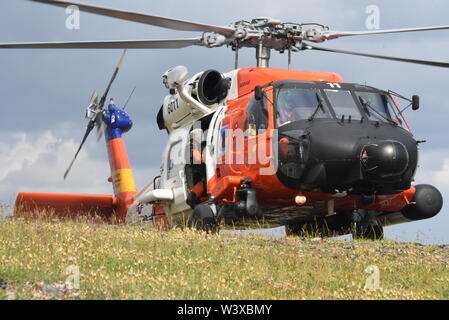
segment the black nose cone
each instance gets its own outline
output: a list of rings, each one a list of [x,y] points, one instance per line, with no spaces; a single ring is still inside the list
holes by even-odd
[[[360,159],[364,171],[368,175],[379,178],[387,178],[401,176],[407,170],[409,163],[409,154],[406,147],[401,142],[395,141],[380,141],[376,143],[365,145],[362,149]]]

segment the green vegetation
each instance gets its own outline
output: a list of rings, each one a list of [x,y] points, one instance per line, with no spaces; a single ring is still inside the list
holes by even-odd
[[[13,220],[0,222],[0,299],[212,299],[449,299],[449,248],[403,244],[387,241],[366,242],[362,241],[353,242],[292,237],[276,239],[259,236],[211,235],[190,230],[178,230],[162,231],[152,228],[139,226],[125,226],[121,227],[75,222]],[[369,274],[364,271],[371,265],[377,266],[380,273],[380,290],[363,289]],[[78,266],[81,274],[79,290],[64,286],[67,276],[67,268],[72,265]]]

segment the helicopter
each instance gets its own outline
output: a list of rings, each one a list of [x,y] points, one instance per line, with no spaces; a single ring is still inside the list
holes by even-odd
[[[327,26],[317,23],[287,23],[268,17],[237,21],[225,27],[108,8],[70,1],[52,0],[29,0],[62,7],[73,5],[86,12],[176,30],[202,32],[200,37],[182,39],[21,43],[0,43],[0,49],[17,48],[78,49],[179,49],[191,46],[210,48],[226,46],[235,52],[235,69],[226,73],[211,69],[190,76],[185,66],[172,67],[163,75],[162,82],[168,91],[156,119],[159,129],[167,132],[168,136],[160,174],[141,190],[137,191],[123,136],[133,125],[130,115],[112,100],[106,105],[111,87],[123,63],[123,54],[103,95],[93,94],[86,112],[88,125],[80,146],[63,178],[66,178],[90,133],[96,128],[98,138],[105,137],[108,152],[114,196],[22,193],[17,196],[15,210],[17,215],[26,215],[43,210],[50,210],[61,216],[88,215],[94,213],[117,223],[149,222],[161,227],[173,227],[187,223],[199,229],[215,232],[221,225],[248,226],[255,221],[265,226],[287,226],[290,233],[299,234],[314,227],[324,235],[340,235],[352,233],[359,238],[382,239],[384,226],[432,218],[442,210],[443,198],[438,188],[427,184],[415,185],[414,179],[418,166],[419,145],[426,141],[415,140],[404,113],[407,109],[418,110],[420,106],[419,95],[408,98],[390,90],[384,90],[361,84],[346,83],[341,75],[335,73],[291,70],[291,54],[308,50],[352,55],[447,68],[449,63],[394,57],[326,48],[314,44],[345,37],[397,33],[448,30],[449,26],[349,32],[332,30]],[[239,68],[239,51],[244,48],[253,48],[256,52],[257,67]],[[270,68],[271,51],[288,52],[288,69]],[[408,104],[401,108],[399,100]]]

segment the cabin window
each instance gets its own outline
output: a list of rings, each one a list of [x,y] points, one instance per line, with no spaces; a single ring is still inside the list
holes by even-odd
[[[354,92],[362,105],[364,111],[368,118],[368,119],[376,121],[382,121],[384,122],[390,120],[390,115],[388,109],[388,100],[386,96],[378,93],[370,92]]]
[[[280,89],[277,95],[277,102],[276,123],[278,127],[282,126],[288,123],[301,120],[306,120],[312,118],[330,118],[331,115],[319,90],[313,89],[305,89],[292,87],[290,88],[284,88]]]
[[[253,97],[250,101],[247,108],[247,115],[244,128],[245,134],[248,136],[253,136],[264,133],[267,130],[269,121],[268,120],[268,105],[265,99],[258,101]]]
[[[337,118],[341,118],[344,116],[347,120],[350,116],[354,120],[361,120],[362,116],[358,107],[352,95],[349,91],[341,90],[324,90],[329,100],[331,105],[333,108]]]

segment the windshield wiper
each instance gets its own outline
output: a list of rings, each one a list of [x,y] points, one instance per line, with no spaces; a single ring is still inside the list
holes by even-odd
[[[379,112],[373,107],[371,105],[369,101],[367,101],[361,97],[359,95],[359,100],[362,105],[366,108],[368,107],[369,108],[373,111],[379,116],[386,121],[393,124],[397,125],[397,123],[391,119],[388,118],[383,115]],[[369,115],[367,116],[370,116],[370,113],[369,112],[365,112]],[[369,110],[364,110],[367,111]]]
[[[323,105],[323,101],[320,96],[318,92],[316,92],[316,96],[318,104],[312,115],[308,118],[308,121],[313,121],[315,117],[320,109],[325,113],[325,111]]]

